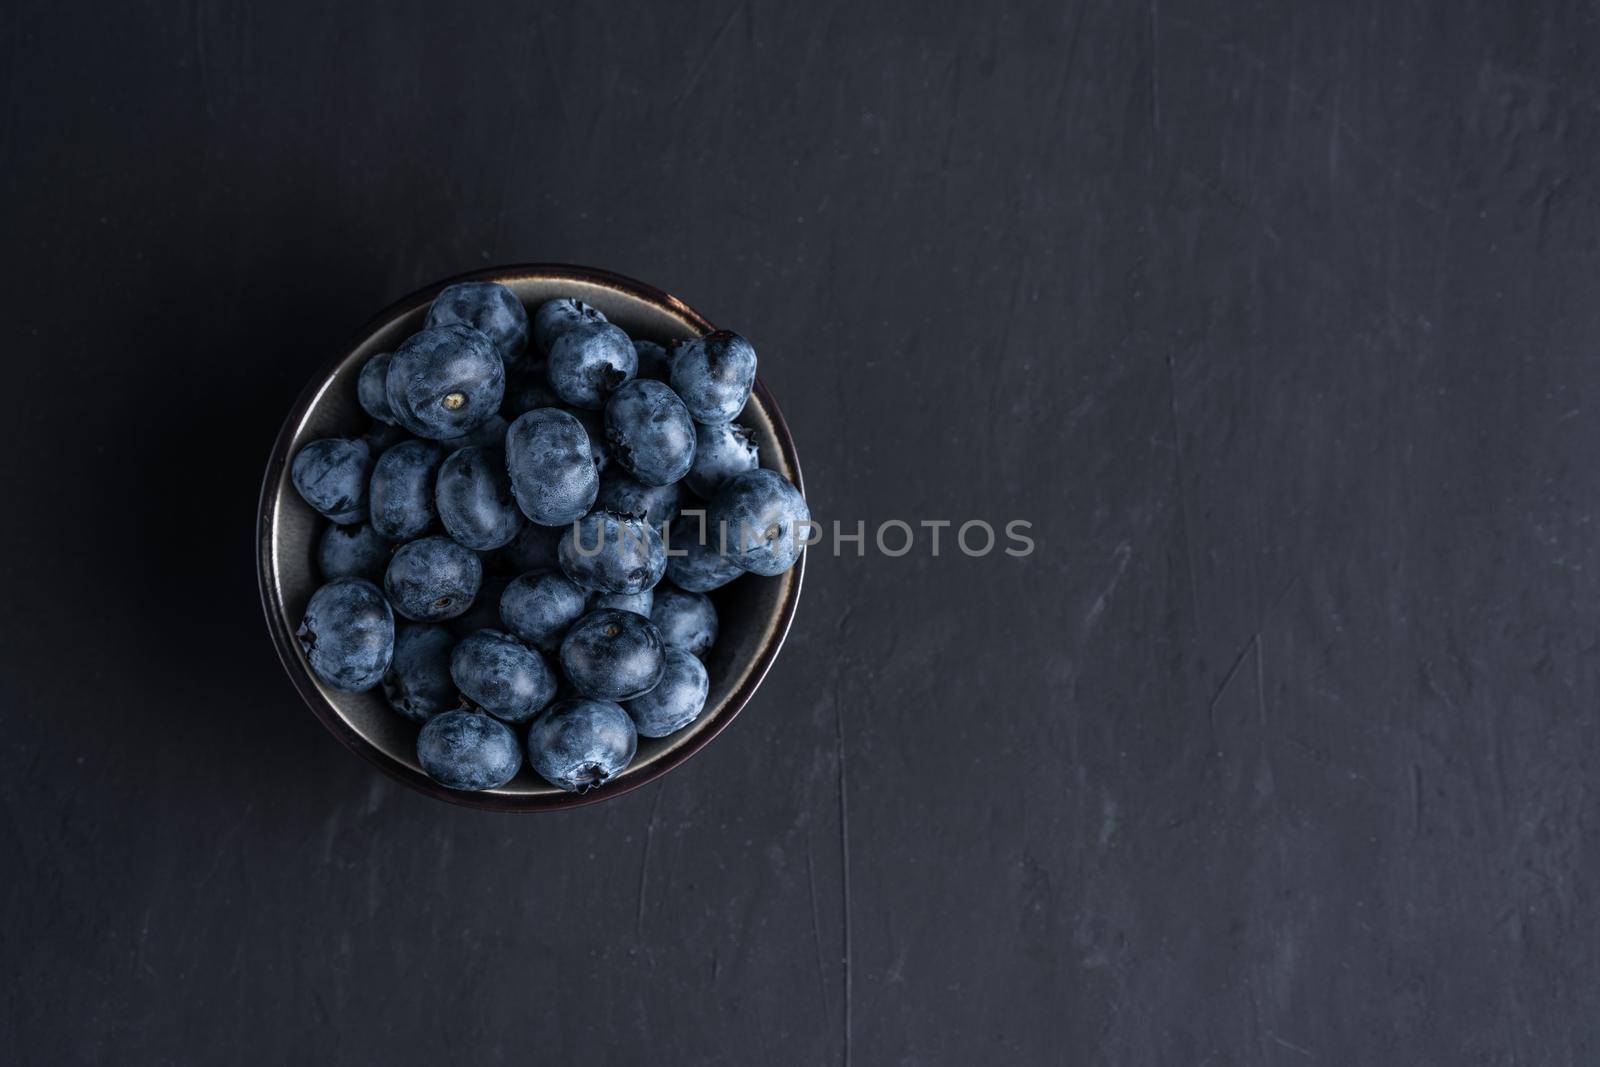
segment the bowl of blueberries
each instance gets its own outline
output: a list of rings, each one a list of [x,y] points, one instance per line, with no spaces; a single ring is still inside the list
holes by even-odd
[[[258,520],[258,575],[267,622],[285,669],[309,707],[340,741],[407,785],[458,804],[498,810],[547,810],[607,799],[659,777],[705,746],[749,702],[778,653],[798,605],[810,517],[793,440],[773,397],[758,378],[756,348],[664,292],[603,270],[535,264],[482,271],[433,285],[380,312],[350,348],[306,386],[279,434],[264,476]]]

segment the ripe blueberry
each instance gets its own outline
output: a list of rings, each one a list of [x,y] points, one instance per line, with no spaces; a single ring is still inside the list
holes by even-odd
[[[725,481],[708,508],[707,517],[712,531],[726,529],[728,558],[745,571],[767,576],[780,574],[792,567],[803,549],[804,524],[809,522],[809,510],[799,491],[779,474],[766,468],[735,475]]]
[[[558,526],[573,522],[589,511],[598,491],[598,477],[593,460],[589,439],[582,425],[570,413],[552,408],[539,408],[521,415],[511,425],[506,438],[507,467],[516,501],[525,515],[535,523]]]
[[[325,584],[312,595],[296,637],[315,675],[331,688],[348,692],[365,691],[379,683],[392,660],[396,629],[391,609],[376,585],[360,578],[341,578]]]
[[[458,691],[450,672],[451,655],[457,639],[446,627],[436,624],[408,624],[399,627],[395,640],[393,659],[383,679],[383,689],[390,704],[399,714],[416,723],[423,723],[435,715],[459,705]]]
[[[452,453],[439,469],[436,481],[437,505],[440,519],[448,533],[461,545],[477,551],[487,551],[509,544],[524,524],[524,519],[513,498],[509,476],[506,471],[504,450],[499,447],[467,447]]]
[[[602,784],[620,773],[633,759],[637,746],[637,734],[632,721],[621,707],[608,700],[573,698],[559,701],[533,722],[529,729],[527,743],[530,766],[548,782],[570,792],[585,792]]]
[[[419,621],[435,621],[453,618],[462,614],[471,606],[482,582],[482,564],[475,553],[446,537],[434,536],[408,543],[395,552],[386,573],[384,585],[394,610],[407,618]]]
[[[737,563],[722,552],[719,533],[714,527],[702,531],[697,523],[686,518],[672,524],[667,544],[673,554],[668,555],[666,577],[675,585],[690,592],[705,593],[725,585],[744,573]]]
[[[730,421],[738,416],[749,397],[756,377],[757,359],[754,348],[743,338],[729,331],[720,330],[677,347],[672,358],[671,384],[695,421],[711,424]]]
[[[547,650],[556,649],[570,626],[585,613],[588,594],[558,570],[522,574],[508,583],[499,600],[500,619],[506,629],[526,643]]]
[[[647,618],[632,612],[599,608],[585,615],[572,626],[563,640],[560,651],[561,666],[568,680],[584,695],[619,701],[633,699],[654,687],[660,679],[664,665],[664,648],[660,636]]]
[[[547,354],[560,334],[576,326],[587,324],[606,323],[606,317],[596,309],[574,298],[556,298],[541,305],[534,314],[532,329],[535,346],[540,353]]]
[[[375,457],[380,455],[389,448],[409,438],[407,431],[395,424],[380,422],[374,422],[362,437]]]
[[[635,379],[620,386],[606,403],[604,420],[606,441],[619,464],[645,485],[660,486],[678,482],[689,472],[695,453],[695,429],[687,409],[670,387],[658,381]]]
[[[515,734],[507,725],[487,715],[461,709],[436,715],[425,724],[419,734],[417,745],[418,761],[427,774],[442,785],[455,790],[472,791],[496,788],[509,782],[521,768],[522,753]]]
[[[386,390],[386,377],[392,354],[386,352],[374,355],[363,366],[358,377],[358,401],[365,412],[376,421],[386,424],[394,424],[396,420],[389,406]]]
[[[348,577],[359,577],[375,582],[380,582],[387,567],[392,546],[367,524],[349,525],[330,524],[320,538],[318,550],[319,569],[324,580]]]
[[[694,493],[709,500],[730,476],[759,468],[759,451],[749,428],[731,423],[721,423],[713,425],[695,424],[696,441],[692,464],[684,481]]]
[[[711,600],[702,593],[689,592],[664,584],[656,589],[650,618],[660,634],[665,645],[683,649],[697,656],[704,656],[715,642],[718,634],[718,618]]]
[[[459,323],[477,329],[488,338],[505,367],[510,367],[522,357],[529,338],[529,321],[527,313],[521,302],[509,288],[494,282],[468,282],[449,286],[440,293],[430,308],[426,322],[427,326]]]
[[[655,529],[642,519],[595,510],[579,520],[564,533],[558,553],[562,570],[578,585],[595,592],[630,594],[652,588],[665,573],[666,557],[662,539]]]
[[[703,711],[709,688],[708,674],[700,660],[683,648],[669,647],[665,650],[663,675],[657,685],[642,695],[624,703],[623,707],[633,721],[640,736],[648,738],[664,737],[692,723]]]
[[[540,655],[511,636],[496,630],[484,629],[468,635],[455,647],[450,664],[451,677],[463,695],[498,718],[511,723],[526,723],[549,703],[556,691],[556,677]]]
[[[435,477],[445,457],[445,451],[432,441],[408,439],[385,451],[378,459],[371,477],[370,499],[371,523],[377,533],[392,542],[408,541],[417,538],[432,528],[437,518],[435,502]]]
[[[393,354],[386,377],[386,393],[391,411],[402,426],[422,438],[441,439],[460,437],[487,421],[499,409],[504,389],[504,368],[488,337],[469,326],[456,323],[427,327],[405,341]]]
[[[303,447],[295,457],[291,467],[291,479],[299,494],[314,509],[338,524],[356,524],[366,519],[368,512],[368,485],[374,464],[374,456],[366,440],[335,439],[314,440]]]
[[[602,408],[612,391],[635,375],[637,356],[632,342],[621,329],[606,322],[576,326],[560,334],[549,351],[548,370],[550,385],[563,402],[574,407],[596,410]]]

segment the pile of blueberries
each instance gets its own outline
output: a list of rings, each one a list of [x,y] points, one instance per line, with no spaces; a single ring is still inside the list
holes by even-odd
[[[693,723],[704,709],[710,681],[701,661],[718,637],[718,616],[706,593],[746,573],[771,576],[791,568],[801,552],[810,512],[795,486],[763,467],[749,430],[734,423],[754,387],[757,359],[750,343],[724,330],[671,347],[631,338],[597,310],[571,297],[546,301],[531,317],[512,291],[493,282],[450,285],[432,303],[423,330],[362,366],[358,401],[376,423],[362,438],[313,440],[294,456],[291,481],[309,505],[329,520],[316,556],[325,583],[313,594],[296,635],[313,672],[330,688],[357,693],[380,685],[396,712],[419,725],[417,760],[430,777],[452,790],[492,790],[514,778],[526,757],[533,771],[563,790],[585,792],[617,776],[634,758],[638,737],[662,738]]]

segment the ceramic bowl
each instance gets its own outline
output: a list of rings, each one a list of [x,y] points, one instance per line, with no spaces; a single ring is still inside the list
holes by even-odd
[[[422,326],[428,305],[444,286],[466,280],[492,280],[510,287],[531,311],[550,297],[573,296],[593,305],[632,336],[664,343],[698,336],[715,328],[684,302],[648,285],[598,269],[554,264],[495,268],[441,281],[395,303],[372,320],[352,346],[314,376],[293,406],[272,449],[261,492],[258,522],[258,577],[267,623],[286,672],[306,703],[337,739],[391,776],[426,794],[463,805],[494,810],[549,810],[602,801],[652,781],[683,763],[720,733],[751,700],[776,657],[795,613],[803,577],[804,556],[790,572],[771,579],[748,574],[711,594],[720,619],[720,639],[705,661],[711,684],[705,712],[693,725],[665,739],[641,739],[635,760],[619,777],[587,794],[566,793],[544,782],[525,766],[515,779],[497,790],[466,794],[438,786],[420,770],[415,750],[418,727],[390,709],[380,688],[355,695],[326,688],[312,673],[294,635],[308,601],[320,583],[314,559],[317,541],[327,522],[302,501],[289,482],[289,462],[303,445],[318,438],[361,434],[371,423],[357,403],[357,377],[367,358],[391,350]],[[754,431],[763,463],[805,490],[793,440],[771,393],[757,380],[752,397],[738,421]],[[763,349],[766,358],[782,357]]]

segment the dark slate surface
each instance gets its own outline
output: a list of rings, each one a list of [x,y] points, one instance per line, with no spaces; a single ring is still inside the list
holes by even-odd
[[[1576,4],[893,4],[637,4],[605,10],[509,5],[106,5],[86,11],[28,1],[0,9],[6,412],[0,768],[5,1063],[756,1063],[1593,1064],[1600,1016],[1595,794],[1600,362],[1600,109],[1594,8]],[[260,622],[252,566],[253,495],[273,431],[304,380],[372,311],[430,279],[488,264],[534,259],[598,264],[662,285],[755,339],[794,430],[821,519],[1030,519],[1040,550],[1028,560],[815,555],[790,645],[744,718],[678,774],[616,802],[558,817],[489,817],[412,795],[343,751],[295,699]]]

